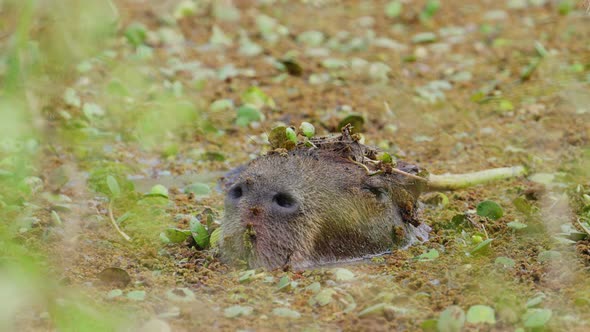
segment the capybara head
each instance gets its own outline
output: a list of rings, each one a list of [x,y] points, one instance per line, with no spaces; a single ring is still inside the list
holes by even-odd
[[[273,152],[252,161],[228,182],[225,204],[225,213],[221,228],[221,245],[222,257],[229,261],[245,261],[251,267],[264,267],[270,269],[289,266],[295,268],[301,268],[343,260],[351,260],[382,253],[393,248],[404,247],[418,240],[427,239],[428,227],[417,222],[415,217],[417,197],[420,193],[420,185],[415,179],[390,171],[393,166],[415,175],[419,170],[415,166],[404,164],[383,166],[380,162],[370,167],[365,163],[376,151],[363,145],[347,133],[336,138],[328,139],[316,139],[312,148],[301,144],[290,151]]]

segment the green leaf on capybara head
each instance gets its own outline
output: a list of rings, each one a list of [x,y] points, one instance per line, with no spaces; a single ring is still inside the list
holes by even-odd
[[[295,131],[291,127],[287,127],[285,130],[286,135],[287,139],[295,144],[297,143],[297,135]]]
[[[272,149],[276,149],[281,148],[288,150],[294,149],[296,145],[287,135],[287,127],[283,126],[279,126],[272,129],[268,137],[268,139]]]
[[[341,131],[347,124],[351,124],[352,128],[351,132],[354,133],[359,133],[363,131],[363,129],[365,121],[364,117],[360,114],[356,113],[352,113],[341,120],[338,125],[338,131]]]
[[[302,122],[299,128],[299,130],[303,135],[309,139],[311,139],[315,134],[315,128],[311,123],[307,122]]]

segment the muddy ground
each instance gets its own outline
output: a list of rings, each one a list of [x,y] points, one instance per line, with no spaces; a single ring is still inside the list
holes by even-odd
[[[440,313],[482,305],[492,308],[493,322],[468,318],[464,329],[478,331],[552,330],[586,331],[590,317],[590,242],[578,223],[589,220],[590,192],[590,17],[583,1],[443,1],[439,8],[431,1],[400,1],[399,13],[390,1],[248,1],[186,2],[181,11],[177,1],[117,0],[117,34],[101,44],[102,50],[81,62],[66,65],[37,116],[42,120],[34,174],[42,183],[22,204],[31,203],[38,222],[10,237],[41,262],[40,280],[48,280],[45,295],[20,307],[10,327],[15,330],[107,330],[111,329],[259,331],[280,330],[330,331],[435,330],[452,324]],[[339,121],[352,113],[362,116],[365,143],[380,147],[400,159],[420,165],[432,173],[458,173],[505,166],[526,165],[530,176],[444,194],[449,202],[438,205],[434,195],[425,196],[421,219],[433,228],[431,241],[404,250],[350,264],[299,271],[253,271],[220,263],[215,249],[198,250],[188,241],[164,244],[159,234],[168,228],[188,229],[191,215],[222,221],[223,195],[216,183],[222,174],[269,150],[264,137],[277,123],[298,126],[303,120],[312,123],[320,136],[338,132]],[[245,104],[245,91],[254,85],[264,93],[253,117],[240,126],[239,108]],[[477,205],[489,199],[502,206],[503,216],[495,220],[476,214]],[[132,240],[127,242],[110,224],[109,211]],[[122,193],[114,199],[106,175],[116,177]],[[211,189],[201,194],[185,193],[186,186],[197,183]],[[168,195],[142,195],[159,183],[168,189]],[[494,240],[481,250],[476,246],[489,238]],[[419,256],[436,248],[437,256]]]

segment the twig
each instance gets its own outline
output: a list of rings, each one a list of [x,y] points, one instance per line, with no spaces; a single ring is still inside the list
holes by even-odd
[[[521,166],[516,166],[514,167],[508,167],[491,169],[477,172],[462,174],[435,175],[431,174],[428,180],[428,191],[447,190],[454,190],[461,189],[496,180],[506,179],[521,176],[526,174],[525,168]]]
[[[394,167],[391,170],[391,171],[408,177],[421,181],[425,182],[429,182],[429,180],[423,177],[418,176],[401,170]]]
[[[482,228],[485,235],[486,239],[489,239],[489,236],[487,232],[484,224],[482,222],[481,227]]]
[[[428,182],[428,179],[409,173],[406,172],[394,167],[392,167],[391,171],[411,178],[417,180],[425,182]],[[371,173],[368,169],[364,163],[357,163],[363,166],[367,171],[369,175],[374,175],[383,173],[383,171],[382,170]],[[367,162],[376,165],[380,163],[380,161],[373,160],[371,159],[367,159]],[[354,162],[356,161],[350,160]]]
[[[365,169],[368,176],[372,176],[377,175],[383,173],[383,171],[381,170],[375,171],[371,171],[364,163],[358,162],[354,160],[350,157],[348,157],[348,160],[355,164],[356,164],[364,168]]]
[[[130,237],[120,229],[115,219],[114,219],[112,206],[113,202],[111,199],[109,202],[108,208],[108,212],[109,218],[112,224],[117,231],[125,240],[130,241],[132,240],[131,237]]]

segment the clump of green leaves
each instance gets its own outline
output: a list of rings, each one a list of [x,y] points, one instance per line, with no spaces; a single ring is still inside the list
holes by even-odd
[[[195,246],[198,250],[204,250],[214,247],[219,239],[220,235],[218,225],[215,221],[215,212],[209,208],[207,208],[195,217],[192,217],[189,222],[189,229],[169,228],[160,234],[160,239],[165,243],[180,243],[185,241],[191,237],[194,242]]]
[[[269,134],[268,139],[272,149],[282,149],[291,150],[295,148],[302,138],[302,143],[308,146],[313,146],[311,140],[315,134],[315,127],[310,123],[306,122],[302,122],[298,130],[293,127],[280,126],[273,128]]]

